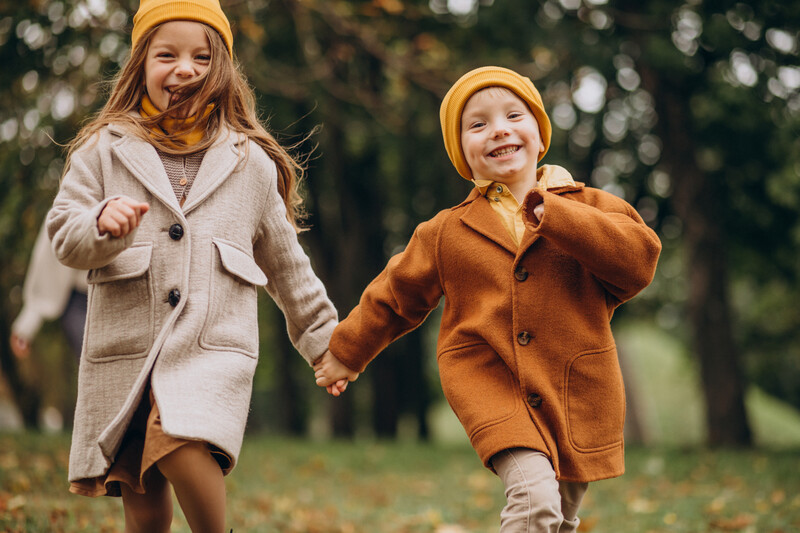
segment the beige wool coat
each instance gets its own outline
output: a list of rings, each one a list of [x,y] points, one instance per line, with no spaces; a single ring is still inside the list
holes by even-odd
[[[560,481],[586,482],[620,475],[624,469],[623,437],[625,394],[610,322],[614,309],[649,284],[653,279],[661,242],[631,206],[622,199],[580,183],[543,192],[531,191],[525,200],[526,231],[518,248],[487,201],[475,189],[461,204],[418,226],[405,250],[393,257],[380,275],[365,290],[358,306],[335,329],[329,349],[349,368],[360,371],[390,342],[419,325],[445,296],[437,347],[439,374],[445,396],[464,427],[475,450],[488,468],[493,455],[507,448],[524,447],[541,451],[549,457]],[[541,223],[532,215],[533,207],[543,202],[545,210]]]
[[[105,475],[149,381],[161,414],[164,432],[175,437],[206,441],[225,451],[236,462],[241,446],[249,407],[253,377],[258,358],[257,289],[263,286],[285,314],[290,340],[309,363],[324,353],[338,317],[287,219],[284,204],[278,192],[276,167],[271,159],[253,142],[226,131],[206,153],[183,208],[179,205],[155,147],[112,124],[75,152],[46,222],[57,258],[69,267],[89,270],[89,308],[79,374],[79,386],[70,459],[69,481]],[[122,239],[98,235],[97,218],[109,199],[123,195],[151,205],[137,230]]]

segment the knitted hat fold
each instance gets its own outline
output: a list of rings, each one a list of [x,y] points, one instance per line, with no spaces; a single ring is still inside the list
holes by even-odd
[[[472,70],[461,77],[451,88],[445,96],[440,107],[440,120],[445,147],[451,161],[461,176],[470,180],[474,177],[466,161],[461,144],[461,119],[464,107],[471,96],[482,89],[490,87],[503,87],[513,92],[525,102],[531,110],[538,123],[541,140],[544,150],[539,156],[538,160],[542,159],[549,147],[552,133],[552,127],[548,116],[544,108],[541,96],[531,80],[509,69],[495,66],[487,66]]]
[[[233,38],[230,23],[221,8],[219,0],[141,0],[139,8],[133,19],[132,48],[135,48],[138,42],[145,33],[152,28],[169,21],[186,20],[204,23],[216,30],[223,39],[232,58],[233,55]]]

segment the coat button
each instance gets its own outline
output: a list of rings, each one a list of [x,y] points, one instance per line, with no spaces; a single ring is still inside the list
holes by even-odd
[[[515,278],[519,281],[521,282],[525,281],[528,277],[529,274],[527,270],[524,266],[518,266],[514,273]]]
[[[169,304],[173,307],[177,306],[180,300],[181,296],[180,291],[177,289],[171,289],[168,295],[168,300]]]
[[[184,231],[181,225],[176,223],[169,228],[168,233],[171,238],[176,241],[181,239],[184,234]]]
[[[522,331],[524,332],[519,333],[517,337],[517,340],[520,345],[524,346],[528,344],[532,338],[532,336],[526,331]]]
[[[527,403],[533,408],[539,408],[541,405],[543,400],[542,399],[538,394],[532,393],[528,395],[527,399]]]

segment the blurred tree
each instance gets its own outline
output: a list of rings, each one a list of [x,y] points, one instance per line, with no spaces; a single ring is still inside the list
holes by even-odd
[[[741,353],[759,354],[765,348],[737,331],[744,316],[755,320],[746,325],[744,331],[775,319],[731,307],[732,280],[753,289],[782,280],[790,296],[774,310],[793,326],[793,342],[783,344],[784,355],[770,371],[774,379],[786,371],[796,379],[788,388],[798,389],[796,285],[798,264],[793,254],[798,242],[797,208],[800,180],[794,136],[798,123],[800,72],[796,51],[800,16],[799,6],[771,1],[738,4],[692,1],[676,6],[672,1],[579,1],[541,2],[542,13],[554,20],[562,35],[581,35],[584,44],[603,43],[590,53],[573,52],[583,66],[574,70],[574,104],[603,118],[591,147],[600,149],[592,175],[595,185],[612,188],[621,184],[646,218],[658,208],[662,235],[671,231],[673,213],[683,228],[680,252],[686,257],[686,310],[692,345],[699,362],[705,395],[710,444],[750,444],[751,435],[745,411]],[[580,90],[590,86],[585,68],[595,69],[595,82],[605,88],[592,109],[580,104]],[[609,171],[602,165],[608,154],[625,157]],[[770,391],[779,388],[761,378]],[[647,101],[644,110],[633,98]],[[791,399],[785,390],[780,396]]]
[[[0,305],[0,360],[5,378],[19,404],[25,423],[30,426],[36,426],[40,400],[50,381],[62,379],[61,366],[37,365],[35,371],[23,369],[11,353],[8,344],[10,325],[20,306],[21,285],[37,230],[55,194],[63,164],[61,147],[56,144],[68,142],[83,118],[96,107],[103,88],[97,81],[113,72],[128,51],[118,32],[127,22],[127,11],[114,2],[15,2],[1,1],[0,6],[0,86],[2,106],[0,110],[0,162],[4,171],[0,176],[0,241],[3,251],[0,255],[0,286],[4,295],[8,295]]]
[[[486,64],[504,64],[532,77],[541,91],[554,125],[553,144],[545,162],[566,166],[578,179],[627,198],[662,236],[664,251],[654,284],[619,314],[649,313],[679,336],[686,329],[705,382],[711,443],[748,443],[750,438],[742,397],[748,379],[800,407],[800,320],[797,247],[800,235],[796,213],[800,205],[800,153],[797,136],[800,78],[797,55],[800,6],[775,0],[734,3],[717,1],[617,0],[237,0],[223,3],[233,23],[238,55],[278,136],[290,145],[321,124],[306,183],[310,229],[302,238],[342,315],[354,306],[362,289],[405,244],[417,223],[463,199],[470,187],[453,170],[442,147],[438,121],[438,104],[450,84],[469,68]],[[102,84],[127,55],[127,29],[138,2],[40,0],[18,4],[0,2],[0,55],[6,67],[0,74],[0,161],[7,170],[0,178],[4,194],[0,200],[0,288],[11,297],[0,307],[0,333],[5,334],[19,303],[19,290],[33,237],[57,187],[63,153],[51,140],[66,142],[103,97]],[[352,435],[368,419],[375,435],[393,435],[402,416],[413,416],[420,434],[427,434],[425,415],[435,377],[429,375],[430,348],[416,331],[379,357],[364,378],[372,387],[357,386],[331,404],[335,435]],[[300,399],[314,389],[308,370],[290,347],[274,338],[283,334],[270,311],[262,317],[264,351],[278,355],[274,362],[261,367],[259,379],[281,380],[257,393],[298,408],[282,411],[282,427],[302,432],[309,412]],[[1,354],[4,373],[20,399],[28,393],[5,344]],[[307,142],[296,149],[307,154],[313,150]]]

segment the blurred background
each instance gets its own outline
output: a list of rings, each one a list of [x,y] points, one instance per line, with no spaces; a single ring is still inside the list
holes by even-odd
[[[664,248],[653,285],[615,314],[614,323],[627,385],[629,442],[655,445],[800,446],[800,138],[800,3],[782,1],[646,0],[222,0],[233,27],[236,54],[258,97],[261,114],[284,145],[294,145],[319,125],[320,131],[294,149],[309,158],[305,192],[310,230],[300,237],[342,317],[356,304],[363,288],[405,244],[418,223],[463,200],[472,186],[456,174],[443,149],[438,116],[439,102],[450,85],[468,69],[487,64],[506,66],[531,77],[542,94],[554,127],[553,143],[543,163],[563,165],[580,181],[624,197],[660,235]],[[0,1],[0,336],[0,430],[69,431],[76,392],[77,362],[57,321],[47,322],[33,341],[29,357],[15,357],[10,346],[11,325],[23,305],[23,286],[36,235],[56,193],[64,161],[64,146],[108,95],[108,82],[128,56],[134,1]],[[248,432],[308,437],[368,437],[465,442],[466,438],[440,393],[435,359],[436,313],[419,329],[391,345],[341,399],[333,400],[314,385],[313,374],[289,344],[282,316],[264,292],[260,308],[261,349]]]

